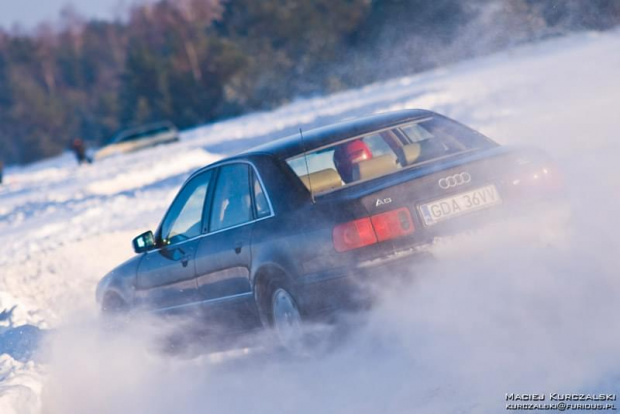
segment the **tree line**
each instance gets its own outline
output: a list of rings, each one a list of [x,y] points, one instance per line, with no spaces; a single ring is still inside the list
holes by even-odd
[[[66,8],[58,22],[41,24],[34,31],[0,30],[0,158],[7,163],[27,163],[62,152],[73,138],[80,137],[93,146],[101,145],[118,130],[153,121],[168,120],[184,128],[253,111],[273,108],[295,98],[329,93],[396,76],[412,73],[538,38],[581,29],[607,30],[620,23],[620,1],[611,0],[352,0],[162,0],[146,5],[135,6],[115,21],[87,20]]]

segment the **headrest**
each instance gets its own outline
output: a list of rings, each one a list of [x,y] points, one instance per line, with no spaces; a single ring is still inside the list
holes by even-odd
[[[368,179],[380,176],[394,171],[399,168],[395,156],[388,154],[375,157],[369,160],[359,162],[353,166],[353,177],[355,181]]]
[[[300,179],[309,190],[311,189],[313,193],[318,193],[333,189],[342,186],[342,181],[340,176],[335,169],[329,168],[306,175],[300,176]]]
[[[420,156],[421,152],[421,145],[418,143],[412,143],[401,147],[402,155],[402,159],[405,163],[405,165],[410,165],[415,163]]]

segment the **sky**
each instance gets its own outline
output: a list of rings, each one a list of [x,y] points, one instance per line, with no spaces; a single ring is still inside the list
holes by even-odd
[[[0,27],[7,29],[12,28],[14,24],[18,24],[26,29],[32,29],[38,24],[45,21],[55,21],[59,19],[60,11],[70,3],[81,15],[91,18],[111,19],[118,15],[119,10],[123,10],[129,5],[142,1],[136,0],[20,0],[16,1],[12,0],[0,0]]]

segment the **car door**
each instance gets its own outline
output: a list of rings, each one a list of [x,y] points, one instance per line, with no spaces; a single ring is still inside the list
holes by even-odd
[[[207,171],[189,180],[178,194],[164,218],[156,235],[157,249],[146,253],[138,268],[137,284],[135,296],[136,304],[151,310],[172,312],[182,309],[190,310],[188,306],[199,301],[196,282],[195,254],[202,234],[204,212],[210,185],[213,175],[212,171]]]
[[[213,197],[208,223],[208,234],[201,240],[197,250],[196,263],[198,293],[202,300],[207,318],[221,329],[228,330],[244,329],[259,325],[250,282],[251,251],[250,246],[252,223],[259,218],[256,211],[253,192],[249,181],[254,175],[252,166],[247,163],[237,162],[220,167]],[[264,210],[267,203],[262,201],[262,217],[270,213],[270,209]]]

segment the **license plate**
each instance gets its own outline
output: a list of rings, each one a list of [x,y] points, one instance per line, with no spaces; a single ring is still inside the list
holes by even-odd
[[[441,199],[428,203],[420,205],[419,208],[425,223],[428,226],[432,225],[444,220],[474,211],[494,206],[501,203],[500,197],[494,184],[479,188]]]

